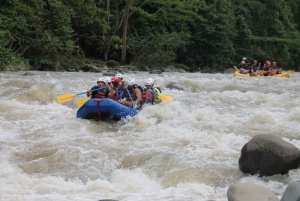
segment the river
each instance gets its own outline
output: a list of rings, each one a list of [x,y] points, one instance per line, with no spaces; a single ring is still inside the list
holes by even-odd
[[[210,200],[227,201],[227,190],[231,184],[250,182],[263,186],[275,192],[279,199],[289,183],[300,179],[300,169],[291,170],[288,175],[277,175],[269,177],[260,177],[243,173],[239,170],[238,161],[242,147],[256,134],[272,134],[300,148],[300,86],[299,73],[292,74],[290,78],[248,78],[234,77],[230,74],[174,73],[152,74],[141,72],[124,74],[124,79],[134,78],[142,85],[147,78],[152,77],[155,81],[155,86],[159,86],[165,94],[175,98],[171,103],[164,102],[158,105],[147,107],[135,118],[117,122],[102,122],[85,120],[76,118],[77,107],[76,102],[86,96],[77,96],[67,103],[60,104],[56,102],[56,95],[68,93],[75,94],[85,91],[95,85],[98,78],[102,77],[102,73],[66,72],[41,72],[31,71],[26,75],[22,72],[0,72],[0,119],[0,147],[1,151],[0,164],[0,200],[7,201],[67,201],[71,200],[92,201],[103,199],[113,199],[121,201],[175,201],[190,200],[205,201]],[[138,120],[143,125],[137,125]]]

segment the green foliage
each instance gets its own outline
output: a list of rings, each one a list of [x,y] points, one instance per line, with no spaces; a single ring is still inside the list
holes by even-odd
[[[137,66],[130,64],[131,65],[126,65],[126,68],[129,70],[135,71],[138,70]]]
[[[110,60],[105,64],[109,67],[119,67],[120,66],[119,62],[118,62],[114,60]]]
[[[188,70],[189,68],[187,65],[183,64],[178,64],[177,67],[181,69]]]
[[[297,69],[300,65],[300,23],[299,0],[202,0],[131,0],[127,39],[127,64],[134,64],[133,70],[137,66],[155,68],[159,69],[172,63],[179,63],[178,68],[187,69],[187,66],[196,69],[200,68],[202,72],[216,72],[226,66],[236,65],[245,56],[251,61],[255,59],[262,63],[266,60],[277,61],[278,65],[292,69]],[[26,1],[18,0],[5,0],[0,2],[0,70],[17,70],[28,69],[28,63],[32,69],[45,70],[57,70],[72,69],[78,70],[81,66],[80,60],[85,56],[109,60],[108,65],[119,66],[120,59],[123,40],[123,28],[125,7],[127,0],[114,1],[76,0],[30,0]]]

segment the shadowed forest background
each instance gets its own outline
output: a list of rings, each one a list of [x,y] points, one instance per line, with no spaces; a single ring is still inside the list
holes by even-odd
[[[45,69],[58,71],[72,69],[78,70],[91,58],[115,65],[124,65],[131,70],[157,69],[171,65],[177,68],[196,72],[200,67],[203,72],[209,72],[220,71],[238,64],[244,56],[251,62],[254,58],[263,64],[266,60],[276,61],[278,66],[299,71],[300,61],[300,0],[158,0],[1,0],[0,5],[0,70],[41,70]],[[122,60],[122,51],[124,27],[124,21],[126,24],[126,8],[129,8],[126,47],[126,58]]]

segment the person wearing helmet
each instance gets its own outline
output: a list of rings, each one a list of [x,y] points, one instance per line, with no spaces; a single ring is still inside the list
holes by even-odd
[[[107,98],[110,92],[110,90],[106,85],[105,78],[99,78],[97,81],[97,86],[92,87],[90,90],[87,90],[87,97],[91,97],[92,99],[95,98]],[[92,91],[92,90],[96,90],[97,91]],[[107,87],[105,88],[102,87]],[[100,89],[98,90],[95,89]]]
[[[240,73],[244,74],[249,73],[249,67],[250,63],[246,63],[246,59],[247,61],[246,57],[243,57],[243,58],[239,65],[240,67]]]
[[[259,70],[258,70],[260,67],[260,62],[257,66],[257,60],[254,60],[252,65],[251,66],[250,73],[251,71],[250,76],[255,76],[259,75],[259,71],[258,73]]]
[[[104,78],[107,86],[110,86],[111,82],[111,78],[110,77],[106,77]]]
[[[118,86],[118,85],[120,81],[120,79],[116,77],[113,77],[113,79],[112,77],[109,85],[110,89],[110,93],[108,94],[108,98],[112,99],[116,101],[119,101],[120,97]]]
[[[271,72],[272,70],[270,61],[266,61],[264,65],[263,70],[265,71],[263,75],[266,76],[268,76]]]
[[[154,80],[152,78],[148,78],[145,82],[145,88],[143,90],[143,100],[144,104],[150,105],[157,104],[161,102],[163,101],[159,98],[159,93],[161,93],[160,89],[158,87],[154,88],[153,86],[154,84]]]
[[[120,73],[118,73],[114,76],[120,79],[121,80],[123,80],[123,75]]]
[[[279,68],[277,67],[277,63],[274,61],[273,63],[272,61],[273,69],[275,68],[276,70],[276,74],[281,74],[282,72],[282,68]]]
[[[130,78],[127,83],[127,87],[125,84],[124,89],[125,87],[124,92],[125,100],[119,102],[127,106],[135,108],[141,108],[143,104],[142,98],[143,90],[141,86],[137,85],[134,78]]]
[[[272,69],[270,73],[269,72],[269,76],[274,76],[272,75],[280,74],[282,70],[281,67],[279,70],[278,68],[275,61],[271,63],[273,64],[271,65]]]
[[[123,80],[123,75],[120,73],[118,73],[114,76],[120,79],[120,81],[118,85],[118,89],[122,90],[123,92],[125,90],[124,85],[126,83],[124,79]],[[124,97],[121,96],[122,100]]]

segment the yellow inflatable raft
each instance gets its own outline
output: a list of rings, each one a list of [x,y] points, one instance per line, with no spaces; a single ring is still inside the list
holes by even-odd
[[[290,77],[289,74],[283,73],[272,76],[266,76],[260,75],[254,76],[250,76],[249,73],[245,74],[242,74],[237,71],[234,73],[234,77],[250,77],[254,78],[269,77],[275,77],[288,78]]]

